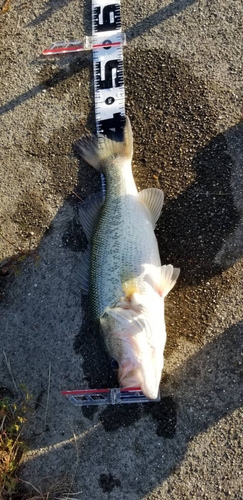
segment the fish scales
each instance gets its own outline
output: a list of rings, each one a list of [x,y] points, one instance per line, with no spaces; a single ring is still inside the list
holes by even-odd
[[[142,293],[143,288],[143,280],[139,278],[143,271],[141,266],[145,263],[160,265],[160,261],[157,243],[147,210],[138,199],[136,186],[134,181],[127,183],[123,168],[115,170],[112,175],[106,177],[107,192],[105,202],[95,228],[92,239],[90,284],[91,288],[91,300],[92,310],[95,317],[100,317],[107,306],[115,303],[123,294],[122,283],[129,279],[137,277],[137,284]]]

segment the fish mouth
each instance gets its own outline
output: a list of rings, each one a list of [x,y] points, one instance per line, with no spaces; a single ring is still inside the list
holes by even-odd
[[[146,376],[144,377],[140,368],[136,367],[131,369],[124,375],[124,370],[120,372],[118,377],[120,386],[126,388],[131,388],[136,387],[136,388],[140,387],[143,393],[148,399],[153,400],[157,399],[159,392],[159,383],[157,383],[157,380],[146,380]]]
[[[150,386],[146,385],[137,374],[137,370],[132,370],[121,380],[120,381],[120,386],[126,388],[136,388],[140,387],[143,393],[148,399],[153,400],[157,399],[159,393],[159,389],[158,387]]]
[[[159,385],[158,387],[150,386],[150,387],[144,384],[141,384],[141,389],[143,393],[148,399],[153,400],[157,399],[159,394]]]

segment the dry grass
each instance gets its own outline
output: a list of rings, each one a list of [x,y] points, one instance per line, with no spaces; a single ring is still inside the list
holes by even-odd
[[[8,395],[0,394],[0,496],[0,500],[73,500],[79,497],[80,492],[76,493],[71,492],[76,471],[76,467],[74,467],[74,473],[72,477],[65,475],[61,480],[57,478],[43,478],[37,486],[27,481],[20,479],[19,474],[21,459],[24,453],[28,448],[24,438],[24,433],[31,418],[34,418],[34,403],[25,386],[20,386],[21,390],[17,399],[13,400],[13,395]],[[16,389],[16,384],[12,373],[10,365],[6,357],[6,362]],[[78,449],[76,443],[77,459],[76,466],[78,465]],[[49,388],[51,366],[49,369],[49,379],[48,386]],[[47,413],[48,401],[47,404],[45,418]]]
[[[32,412],[31,397],[25,387],[22,387],[22,391],[23,395],[19,397],[16,401],[12,401],[12,398],[8,397],[3,397],[0,402],[0,485],[0,498],[4,500],[12,498],[18,487],[19,481],[17,477],[17,472],[21,458],[27,447],[23,439],[23,433],[28,420]]]
[[[20,500],[75,500],[75,499],[79,493],[72,493],[70,487],[71,489],[71,482],[68,476],[64,476],[61,480],[50,478],[44,478],[38,486],[32,484],[32,483],[25,481],[22,482],[24,487],[28,487],[28,491]]]
[[[43,478],[37,486],[30,483],[19,478],[19,471],[21,459],[23,454],[28,448],[23,438],[23,434],[30,419],[34,414],[32,399],[26,388],[22,386],[22,396],[13,402],[10,397],[3,397],[0,401],[0,496],[0,500],[74,500],[80,493],[72,493],[72,487],[73,479],[65,475],[61,480],[52,478]]]
[[[10,10],[10,6],[11,0],[5,0],[0,8],[0,14],[4,14],[6,13]]]

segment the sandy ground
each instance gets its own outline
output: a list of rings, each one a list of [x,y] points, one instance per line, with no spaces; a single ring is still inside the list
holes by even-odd
[[[140,500],[197,499],[223,500],[228,498],[242,500],[243,450],[242,426],[243,370],[243,219],[242,20],[243,6],[241,0],[180,0],[122,2],[123,27],[128,39],[124,54],[127,111],[134,130],[134,175],[139,188],[158,186],[165,191],[165,206],[156,231],[163,263],[171,263],[182,268],[179,283],[167,299],[166,310],[168,336],[161,390],[161,403],[97,408],[76,408],[61,396],[62,389],[110,386],[114,381],[102,345],[90,326],[86,299],[81,294],[77,278],[80,256],[87,243],[80,225],[78,210],[82,199],[99,188],[99,175],[73,155],[73,142],[87,130],[94,130],[92,59],[90,53],[43,60],[39,54],[54,41],[76,39],[91,33],[90,2],[38,0],[27,2],[12,0],[10,12],[0,16],[1,42],[1,78],[0,111],[1,118],[0,273],[1,386],[6,387],[15,395],[24,383],[35,400],[35,411],[28,429],[29,451],[23,459],[22,478],[43,489],[60,478],[66,477],[78,499]]]

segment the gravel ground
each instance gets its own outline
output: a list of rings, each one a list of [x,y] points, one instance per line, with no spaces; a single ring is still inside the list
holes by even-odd
[[[243,499],[242,489],[243,315],[243,187],[242,22],[243,6],[241,0],[191,0],[122,2],[123,29],[127,34],[127,46],[124,50],[126,109],[132,123],[134,138],[134,175],[139,188],[160,187],[165,191],[165,206],[156,230],[162,261],[181,267],[180,280],[166,301],[167,341],[160,403],[77,409],[60,395],[62,389],[110,386],[114,381],[102,344],[90,325],[86,298],[81,295],[77,278],[80,256],[87,243],[79,221],[78,210],[82,199],[101,188],[98,174],[75,157],[72,143],[87,131],[94,131],[92,57],[90,53],[47,59],[40,57],[40,52],[54,41],[80,38],[91,31],[90,2],[73,0],[34,0],[30,3],[12,0],[8,12],[0,16],[1,40],[1,83],[0,106],[1,123],[0,174],[0,308],[1,356],[0,384],[14,393],[24,383],[35,400],[35,412],[28,427],[29,450],[24,457],[21,473],[23,479],[44,490],[63,477],[78,499],[141,500],[208,499],[212,500]]]

